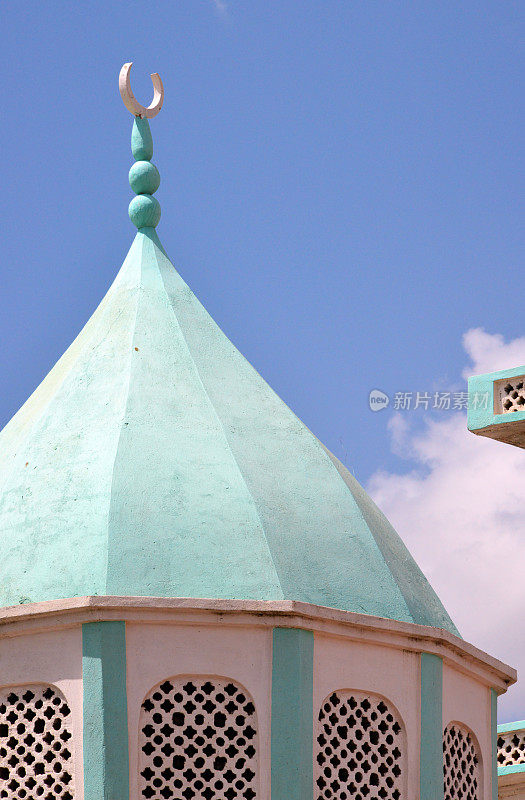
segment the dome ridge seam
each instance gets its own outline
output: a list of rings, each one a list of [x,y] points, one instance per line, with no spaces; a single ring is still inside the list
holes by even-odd
[[[249,488],[233,451],[231,447],[221,419],[209,394],[203,382],[189,345],[172,304],[166,287],[161,267],[158,259],[156,250],[158,237],[155,232],[155,238],[143,234],[146,238],[150,239],[154,249],[154,255],[157,266],[168,305],[173,316],[176,321],[192,363],[200,385],[207,399],[222,433],[237,472],[249,498],[258,523],[263,534],[267,552],[273,568],[274,578],[280,590],[281,598],[276,599],[285,599],[284,593],[281,582],[268,541],[266,531],[254,498]],[[163,247],[159,248],[168,262],[171,268],[175,270]]]
[[[109,567],[110,522],[111,511],[113,499],[115,466],[118,455],[125,420],[128,408],[130,387],[131,383],[132,368],[131,349],[128,364],[128,370],[127,383],[119,434],[117,444],[115,448],[111,473],[111,485],[109,493],[109,499],[107,511],[105,561],[104,584],[105,593],[108,594]],[[139,281],[138,290],[136,294],[135,309],[133,325],[133,331],[130,337],[132,344],[134,340],[141,288],[141,281]],[[140,249],[139,260],[142,261],[143,250],[144,244],[143,239],[138,239],[139,235],[137,232],[132,246],[139,243]]]

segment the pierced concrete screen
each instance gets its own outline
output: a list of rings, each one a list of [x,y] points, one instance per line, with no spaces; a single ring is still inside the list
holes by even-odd
[[[444,730],[443,746],[444,794],[445,800],[456,800],[460,797],[464,800],[481,800],[481,775],[479,759],[477,748],[470,733],[467,729],[455,724],[451,724]]]
[[[44,685],[20,686],[0,690],[0,797],[12,800],[73,800],[74,796],[72,733],[69,726],[70,710],[63,696],[56,688]]]
[[[319,711],[314,752],[314,775],[316,800],[389,800],[401,800],[406,797],[406,745],[404,728],[396,713],[384,700],[377,696],[347,691],[338,691],[326,698]]]
[[[231,681],[215,678],[185,678],[181,680],[168,680],[153,689],[142,704],[140,722],[140,796],[152,800],[203,800],[254,800],[257,794],[258,768],[257,724],[254,702],[243,688]]]
[[[525,411],[525,376],[524,375],[513,378],[506,379],[495,382],[494,387],[494,411],[496,414],[517,412],[516,411]]]
[[[520,764],[525,764],[525,730],[518,730],[499,734],[497,742],[498,753],[497,756],[498,766],[512,766]]]

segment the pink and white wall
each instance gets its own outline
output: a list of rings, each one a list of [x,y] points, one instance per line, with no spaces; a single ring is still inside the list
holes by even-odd
[[[497,790],[494,775],[495,696],[516,679],[514,671],[446,631],[296,603],[96,597],[4,609],[0,630],[0,798],[82,800],[108,799],[253,800],[402,800],[406,798],[494,800]]]

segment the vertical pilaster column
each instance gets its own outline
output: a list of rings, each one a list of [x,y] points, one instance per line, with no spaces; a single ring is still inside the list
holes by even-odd
[[[311,631],[289,628],[274,628],[273,635],[272,696],[271,717],[271,800],[313,800],[313,653],[314,637]]]
[[[497,740],[498,736],[497,731],[497,694],[495,690],[491,688],[491,733],[492,755],[491,767],[492,781],[492,800],[498,800],[498,775],[497,752]]]
[[[129,800],[129,767],[126,674],[125,622],[95,622],[82,625],[83,667],[83,750],[84,772],[84,800]]]
[[[443,662],[440,657],[432,654],[421,653],[421,738],[420,761],[420,800],[444,800],[443,756],[443,730],[442,707],[443,677]]]

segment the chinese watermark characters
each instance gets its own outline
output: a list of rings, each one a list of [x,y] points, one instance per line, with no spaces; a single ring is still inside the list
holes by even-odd
[[[436,391],[430,392],[408,391],[406,392],[395,392],[392,401],[392,408],[397,411],[423,410],[446,411],[466,411],[470,409],[488,409],[489,392],[474,392],[470,394],[465,391]],[[387,407],[390,403],[391,398],[381,390],[375,389],[369,393],[369,406],[372,411],[378,411]]]

